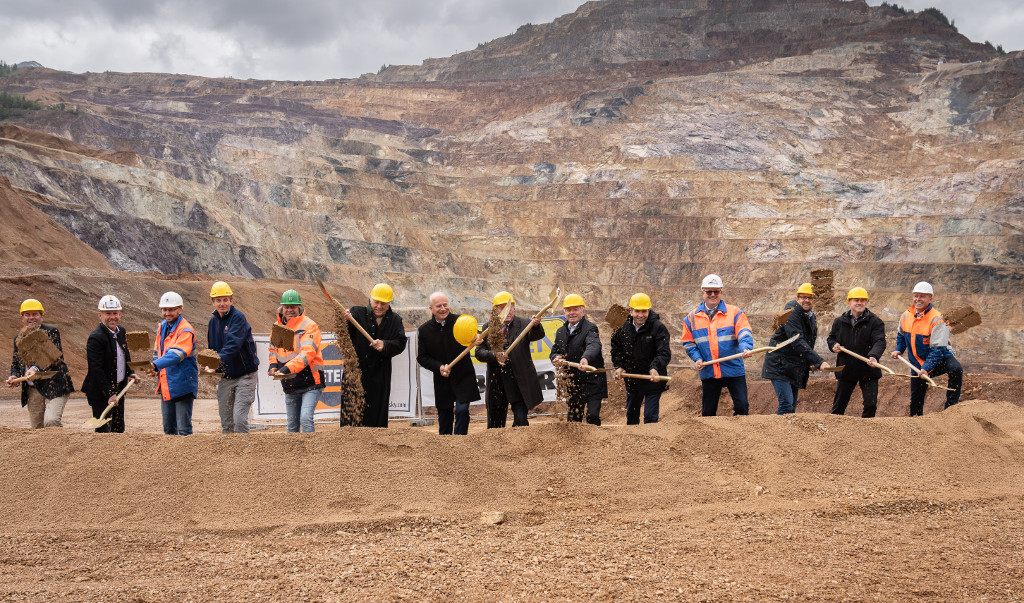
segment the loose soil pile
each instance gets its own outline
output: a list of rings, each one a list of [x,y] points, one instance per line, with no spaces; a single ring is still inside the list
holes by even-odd
[[[486,431],[476,419],[467,437],[440,437],[433,428],[329,429],[312,434],[254,433],[244,437],[205,433],[186,438],[140,433],[102,435],[69,429],[0,429],[3,517],[0,521],[0,598],[8,600],[316,600],[371,599],[450,600],[452,591],[469,600],[647,599],[724,600],[1017,600],[1024,575],[1024,409],[1008,402],[970,400],[941,413],[869,420],[818,414],[699,418],[688,411],[690,390],[674,386],[664,398],[661,424],[597,427],[535,418],[532,427]],[[969,386],[987,394],[1020,391],[1021,380],[990,381],[987,376]],[[218,429],[212,409],[209,429]]]

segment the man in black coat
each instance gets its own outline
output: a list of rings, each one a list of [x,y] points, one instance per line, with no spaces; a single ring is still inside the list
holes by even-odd
[[[98,419],[109,405],[114,405],[107,415],[111,420],[94,431],[101,433],[125,433],[124,400],[118,400],[117,395],[131,380],[137,383],[140,379],[128,365],[131,359],[126,343],[125,329],[119,325],[122,309],[120,301],[115,296],[109,295],[100,299],[98,310],[100,323],[89,336],[86,349],[88,368],[88,372],[81,389],[85,393],[94,417]]]
[[[810,283],[803,283],[798,289],[795,300],[788,301],[784,309],[791,311],[786,322],[775,330],[768,345],[775,346],[795,336],[800,336],[793,343],[766,355],[762,371],[762,378],[771,380],[779,402],[776,415],[789,414],[794,413],[798,399],[798,390],[806,388],[811,370],[823,370],[830,366],[813,350],[818,334],[816,316],[813,311],[814,292]]]
[[[849,310],[834,321],[827,342],[830,349],[838,354],[836,365],[845,367],[836,374],[837,385],[831,414],[844,414],[854,388],[859,384],[863,400],[863,418],[875,417],[877,406],[878,380],[881,376],[881,371],[875,363],[886,348],[884,322],[867,308],[868,294],[864,288],[857,287],[849,291],[847,298]],[[869,364],[840,351],[840,346],[869,359]]]
[[[453,328],[459,317],[451,314],[448,297],[441,291],[431,294],[429,301],[432,317],[418,327],[417,350],[417,363],[433,373],[434,401],[438,414],[439,434],[467,435],[468,431],[470,403],[481,399],[475,372],[471,360],[464,359],[452,367],[449,363],[465,349],[455,339]],[[478,336],[475,342],[478,346],[481,340]]]
[[[504,351],[494,352],[487,336],[476,349],[476,359],[487,363],[485,401],[487,409],[487,428],[502,428],[506,426],[508,409],[511,405],[514,418],[513,427],[528,426],[528,410],[541,403],[543,396],[529,345],[518,344],[508,356]],[[501,291],[494,297],[492,311],[502,312],[506,304],[510,305],[503,327],[506,349],[525,329],[530,328],[525,338],[532,342],[544,339],[545,333],[539,318],[527,319],[515,315],[515,301],[509,292]]]
[[[348,327],[359,364],[366,405],[364,410],[362,426],[387,428],[390,401],[392,370],[392,359],[404,351],[407,344],[402,318],[390,308],[394,296],[392,288],[386,284],[380,283],[373,287],[367,306],[354,306],[346,312],[346,318],[353,317],[373,339],[372,344],[349,322]]]
[[[613,365],[617,367],[614,374],[616,379],[621,379],[622,373],[651,374],[651,380],[625,379],[627,425],[639,424],[641,405],[644,411],[644,423],[657,423],[659,418],[660,397],[667,387],[665,381],[657,380],[657,376],[667,376],[667,367],[671,359],[670,340],[669,332],[659,319],[659,315],[651,309],[651,300],[646,294],[638,293],[631,297],[629,306],[630,316],[611,338],[611,352]]]
[[[33,429],[62,426],[62,414],[67,401],[74,388],[63,356],[60,332],[57,328],[42,324],[44,309],[40,302],[34,299],[27,299],[21,304],[20,313],[24,332],[30,332],[35,329],[42,330],[50,341],[61,353],[59,358],[46,367],[28,366],[23,362],[18,347],[18,336],[14,341],[14,349],[7,386],[13,388],[16,384],[13,380],[22,376],[29,377],[38,372],[57,372],[53,377],[46,379],[30,379],[21,382],[21,404],[28,409],[30,424]]]
[[[604,368],[604,363],[597,325],[587,320],[584,300],[577,294],[569,294],[563,301],[563,311],[567,321],[558,329],[550,357],[555,365],[559,366],[563,360],[600,369]],[[599,414],[602,400],[607,397],[607,374],[603,372],[588,372],[572,367],[567,367],[568,383],[568,422],[582,422],[585,409],[587,423],[601,425]]]

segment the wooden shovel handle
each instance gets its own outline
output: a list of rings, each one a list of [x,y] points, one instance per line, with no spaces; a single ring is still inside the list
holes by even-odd
[[[704,362],[702,366],[707,366],[743,357],[743,353],[739,353]],[[751,350],[751,354],[755,354],[767,352],[776,349],[773,347],[770,346],[766,347],[762,347]]]
[[[465,357],[473,346],[466,346],[462,352],[454,359],[448,364],[449,369]],[[484,337],[488,332],[490,327],[488,327],[479,333],[479,337]]]
[[[532,328],[528,329],[524,329],[505,350],[505,354],[509,355],[512,351],[527,334]],[[541,318],[556,302],[559,296],[557,295],[549,301],[549,303],[533,316],[533,319]]]
[[[924,380],[930,385],[934,387],[941,388],[929,375],[921,373],[921,369],[915,367],[903,356],[901,355],[896,357],[909,367],[914,374]],[[942,388],[945,389],[950,389],[948,388]]]
[[[843,352],[852,357],[862,361],[867,364],[869,363],[869,359],[854,352],[840,345],[839,348],[841,352]],[[889,374],[895,374],[895,372],[886,366],[881,364],[876,361],[876,366]]]
[[[649,375],[634,374],[626,373],[622,373],[620,376],[624,378],[636,379],[641,380],[651,380],[651,376]],[[668,376],[662,376],[660,375],[656,377],[657,381],[669,382],[673,379]]]
[[[346,310],[343,305],[331,296],[326,289],[325,285],[319,277],[314,276],[315,279],[322,293],[326,299],[332,302],[339,308]],[[349,312],[348,317],[349,322],[372,344],[374,340],[356,320],[355,320]]]

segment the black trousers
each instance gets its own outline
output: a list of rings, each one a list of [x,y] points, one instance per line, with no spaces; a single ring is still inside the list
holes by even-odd
[[[951,356],[940,361],[929,374],[933,378],[943,374],[948,374],[947,386],[953,390],[946,393],[945,409],[959,402],[962,387],[963,371],[962,366],[956,358]],[[930,386],[922,378],[911,379],[911,393],[910,416],[922,416],[926,395]]]
[[[517,401],[509,402],[504,385],[499,375],[488,384],[492,394],[488,397],[487,408],[487,428],[506,428],[508,410],[511,405],[514,420],[513,427],[528,426],[528,410],[520,393]]]
[[[749,415],[749,409],[746,380],[744,376],[733,377],[711,378],[702,380],[702,416],[716,416],[722,389],[727,387],[733,402],[734,415]]]
[[[877,408],[878,380],[871,377],[865,377],[858,380],[838,379],[831,414],[843,415],[844,414],[853,392],[859,383],[863,401],[862,418],[871,418],[875,416]]]
[[[582,422],[584,418],[584,410],[586,415],[586,422],[595,425],[601,425],[600,416],[600,412],[602,401],[600,394],[595,394],[587,395],[581,392],[574,392],[567,401],[568,411],[567,421],[572,422]]]
[[[125,403],[126,399],[123,396],[119,401],[117,406],[113,407],[105,416],[111,420],[104,425],[94,430],[98,433],[124,433],[125,429],[124,413]],[[108,399],[99,399],[87,397],[88,402],[92,410],[93,417],[98,419],[106,408],[108,404]],[[127,385],[128,379],[117,385],[118,392]]]

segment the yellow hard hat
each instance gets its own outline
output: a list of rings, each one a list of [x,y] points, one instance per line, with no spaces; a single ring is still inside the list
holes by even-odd
[[[586,307],[583,299],[580,295],[576,294],[568,294],[564,299],[562,305],[563,305],[563,309],[566,308],[579,306]]]
[[[393,301],[394,297],[393,289],[388,285],[384,283],[378,283],[373,288],[370,295],[370,298],[377,301],[385,303],[390,303]]]
[[[456,340],[460,345],[468,347],[472,343],[478,332],[478,322],[473,316],[467,315],[461,315],[455,322],[453,326],[453,334]]]
[[[210,294],[211,299],[213,298],[220,297],[233,296],[233,292],[228,284],[223,281],[217,281],[212,286]]]
[[[35,299],[30,298],[23,301],[20,307],[20,315],[28,311],[37,311],[43,314],[45,313],[42,305],[39,301]]]
[[[867,290],[862,287],[856,287],[851,289],[848,293],[847,298],[847,302],[854,298],[868,300],[869,298]]]
[[[651,307],[651,300],[649,296],[643,293],[636,293],[630,298],[629,305],[630,308],[638,310],[649,310]]]
[[[493,305],[497,306],[509,303],[509,302],[514,303],[516,302],[510,292],[504,291],[500,291],[493,299]]]
[[[814,296],[815,294],[812,287],[811,283],[803,283],[798,287],[797,291],[797,295],[801,295],[801,294]]]

